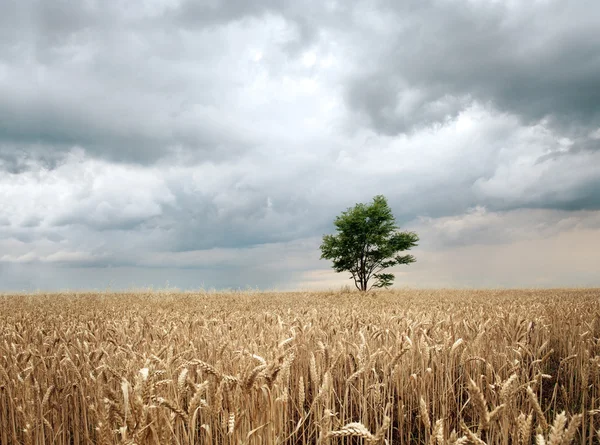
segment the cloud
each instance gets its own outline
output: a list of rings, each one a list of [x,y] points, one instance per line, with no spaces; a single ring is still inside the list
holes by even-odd
[[[236,90],[240,89],[253,66],[247,44],[252,42],[242,38],[248,32],[242,24],[207,30],[203,40],[195,33],[172,33],[157,24],[158,17],[147,11],[129,15],[115,6],[83,2],[68,6],[59,1],[51,7],[45,2],[26,2],[6,18],[15,22],[8,27],[5,44],[0,50],[6,63],[0,64],[0,143],[40,152],[70,151],[76,145],[92,156],[119,162],[149,164],[167,157],[183,153],[201,160],[219,161],[236,155],[258,143],[250,123],[236,115]],[[225,53],[213,45],[205,44],[206,40],[231,41],[230,51]],[[256,47],[264,45],[267,34],[259,31],[254,38]],[[247,51],[244,57],[239,57],[238,50]]]
[[[460,249],[475,254],[479,246],[518,246],[540,233],[547,239],[595,229],[600,200],[598,85],[598,16],[595,3],[470,1],[322,2],[148,0],[134,4],[29,0],[4,6],[0,21],[0,263],[16,277],[10,286],[61,286],[62,280],[99,286],[110,280],[110,269],[120,285],[160,284],[169,274],[191,287],[195,276],[209,286],[288,286],[321,283],[327,265],[318,261],[319,238],[332,229],[333,218],[347,207],[384,193],[403,227],[415,227],[422,234],[424,258]]]
[[[81,150],[70,151],[53,170],[31,161],[28,170],[0,177],[0,187],[5,203],[0,216],[6,223],[5,234],[23,242],[22,247],[8,246],[5,250],[14,252],[13,259],[29,252],[28,261],[32,261],[31,248],[51,236],[56,247],[40,255],[39,260],[44,262],[53,252],[64,252],[66,243],[73,252],[86,251],[93,255],[81,264],[114,265],[150,265],[146,259],[154,257],[184,267],[194,267],[192,263],[179,263],[185,254],[209,257],[221,249],[252,249],[258,246],[288,243],[321,235],[330,231],[334,216],[357,201],[366,201],[378,193],[384,193],[403,226],[418,217],[423,221],[436,221],[435,225],[425,226],[424,240],[434,240],[440,247],[446,244],[441,223],[478,206],[486,206],[491,213],[479,218],[476,212],[460,223],[480,221],[466,226],[465,233],[480,232],[479,238],[493,242],[495,231],[484,229],[495,220],[488,215],[521,209],[523,217],[510,220],[511,227],[535,218],[544,219],[546,214],[531,209],[568,209],[576,199],[593,198],[579,207],[593,213],[598,189],[592,186],[598,179],[594,152],[560,161],[536,162],[552,135],[542,128],[523,127],[512,118],[494,116],[483,109],[472,109],[442,129],[408,139],[371,138],[369,142],[376,150],[359,150],[352,141],[338,137],[336,145],[343,148],[326,163],[320,153],[307,150],[284,159],[252,152],[226,164],[210,163],[189,166],[161,164],[150,166],[115,164],[109,161],[90,158]],[[585,212],[571,212],[573,219],[583,219]],[[404,160],[407,154],[418,151],[419,156]],[[499,134],[509,134],[511,138],[496,140]],[[561,221],[555,218],[548,225],[555,226]],[[575,176],[568,173],[574,170],[580,173]]]
[[[395,135],[452,119],[472,103],[489,104],[500,111],[516,115],[527,125],[546,120],[567,134],[577,134],[598,125],[600,117],[597,106],[600,90],[598,49],[600,21],[597,4],[591,1],[565,3],[560,1],[522,2],[462,1],[453,3],[440,0],[383,2],[385,6],[378,10],[386,33],[380,38],[381,46],[370,45],[362,51],[362,68],[350,76],[346,97],[349,106],[373,128],[382,134]]]
[[[537,209],[520,209],[509,211],[489,211],[483,207],[474,207],[463,214],[437,218],[420,218],[411,223],[411,228],[418,232],[422,240],[421,247],[432,249],[443,249],[474,245],[506,245],[527,240],[552,238],[563,232],[574,232],[594,230],[600,230],[600,211],[576,211]]]

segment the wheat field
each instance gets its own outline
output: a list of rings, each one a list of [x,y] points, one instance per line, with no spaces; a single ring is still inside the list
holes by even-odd
[[[366,295],[350,292],[278,293],[273,292],[183,293],[174,292],[76,293],[0,296],[0,444],[10,444],[428,444],[599,444],[600,374],[600,290],[405,290],[374,292]]]

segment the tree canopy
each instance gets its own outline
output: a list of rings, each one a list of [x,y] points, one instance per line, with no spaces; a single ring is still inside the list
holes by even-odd
[[[333,269],[337,272],[349,272],[358,290],[367,292],[371,287],[386,288],[393,284],[394,274],[383,272],[388,268],[398,265],[416,262],[414,255],[399,255],[399,253],[408,250],[416,246],[419,239],[415,232],[400,232],[395,219],[384,195],[374,196],[372,203],[367,204],[359,203],[337,216],[334,222],[337,234],[333,235],[324,235],[321,247],[321,259],[333,260]]]

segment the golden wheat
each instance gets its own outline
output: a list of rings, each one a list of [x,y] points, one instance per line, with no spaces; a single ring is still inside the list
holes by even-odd
[[[0,445],[17,444],[265,444],[337,444],[366,443],[451,445],[460,444],[599,444],[600,380],[600,290],[562,290],[382,291],[365,295],[349,292],[289,293],[231,292],[72,293],[0,296]]]

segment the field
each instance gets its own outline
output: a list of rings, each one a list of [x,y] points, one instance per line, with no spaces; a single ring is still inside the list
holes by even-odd
[[[28,295],[0,295],[0,444],[361,444],[591,444],[600,442],[600,290],[566,290],[390,291],[365,294],[346,292],[296,293],[177,293],[173,292]]]

